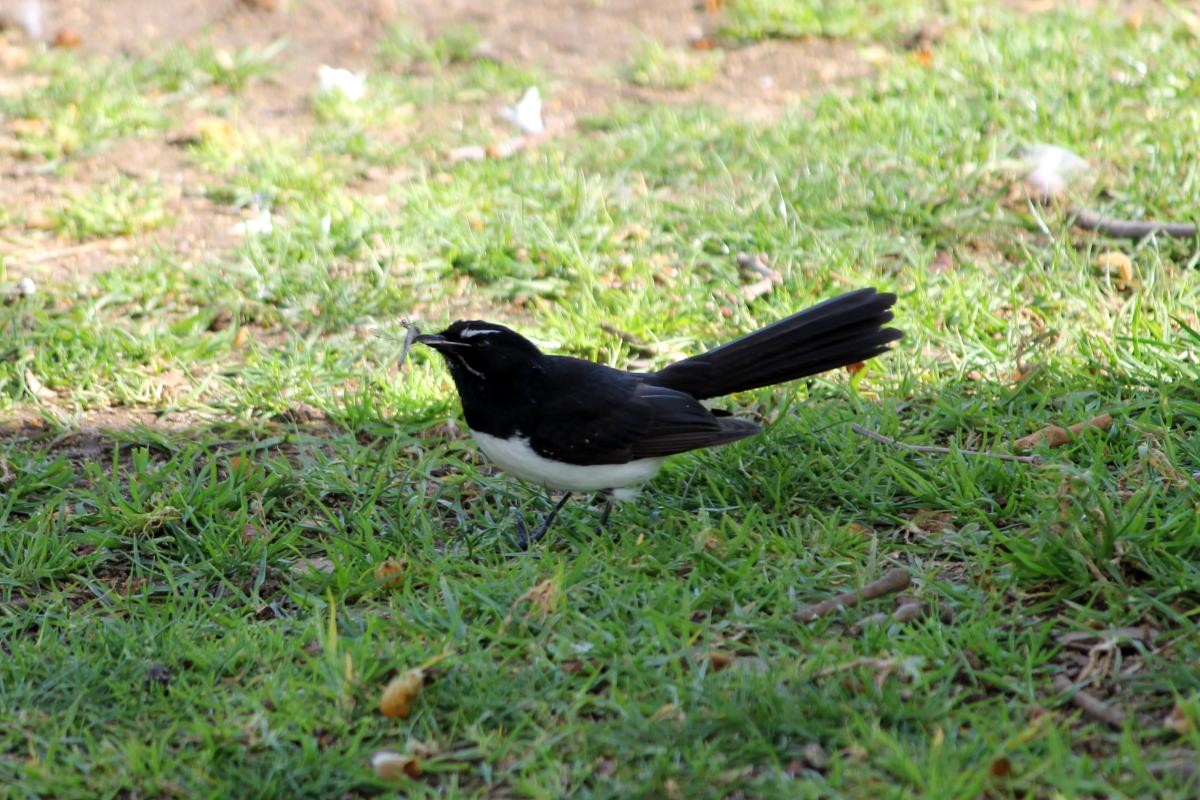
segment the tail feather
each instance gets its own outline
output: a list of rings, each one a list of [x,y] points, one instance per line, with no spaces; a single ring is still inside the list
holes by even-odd
[[[882,327],[893,319],[890,309],[896,299],[895,295],[866,288],[835,297],[705,353],[671,365],[647,378],[649,383],[683,391],[699,399],[711,398],[797,379],[869,359],[889,350],[889,344],[903,337],[901,330]]]

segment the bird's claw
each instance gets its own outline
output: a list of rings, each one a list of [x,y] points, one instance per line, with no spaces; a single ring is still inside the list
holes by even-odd
[[[520,550],[527,550],[532,543],[530,534],[523,517],[518,509],[513,509],[513,515],[515,519],[516,536],[515,541],[516,548]]]

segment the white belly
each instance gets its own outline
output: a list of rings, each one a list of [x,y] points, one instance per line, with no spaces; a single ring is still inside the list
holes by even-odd
[[[503,439],[483,433],[472,431],[472,435],[487,458],[503,470],[528,481],[558,490],[576,492],[591,492],[622,488],[646,482],[659,471],[665,458],[646,458],[622,464],[595,465],[585,466],[560,463],[544,458],[533,451],[526,438]],[[613,492],[617,499],[626,499],[636,492]]]

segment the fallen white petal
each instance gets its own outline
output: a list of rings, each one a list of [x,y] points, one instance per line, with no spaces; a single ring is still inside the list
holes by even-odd
[[[355,73],[343,68],[337,68],[322,64],[318,69],[318,93],[324,94],[334,92],[338,92],[348,99],[355,102],[359,101],[365,94],[366,73]]]
[[[542,103],[538,87],[529,87],[515,107],[504,107],[501,112],[502,116],[514,124],[524,133],[531,135],[536,135],[544,132],[545,126],[542,117]]]
[[[1072,151],[1055,145],[1040,144],[1024,149],[1021,154],[1027,169],[1025,176],[1026,183],[1035,191],[1046,197],[1056,196],[1064,190],[1073,177],[1087,170],[1089,166],[1087,162]]]
[[[44,38],[44,18],[41,0],[24,0],[18,15],[18,23],[26,35],[31,39],[39,40]]]
[[[263,209],[256,217],[237,223],[233,228],[234,233],[240,235],[250,235],[269,236],[273,231],[273,224],[272,215],[269,209]]]

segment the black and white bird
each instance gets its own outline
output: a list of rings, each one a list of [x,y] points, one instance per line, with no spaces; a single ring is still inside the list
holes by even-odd
[[[477,320],[458,320],[438,334],[420,334],[413,341],[435,348],[445,359],[461,399],[466,422],[483,454],[500,468],[530,482],[566,493],[531,538],[519,520],[519,543],[525,545],[542,537],[565,502],[576,492],[605,492],[619,500],[627,499],[658,472],[668,455],[726,444],[761,432],[756,423],[705,407],[700,401],[801,378],[867,360],[888,350],[891,343],[903,337],[900,330],[887,328],[895,295],[866,288],[835,297],[726,344],[650,373],[627,372],[577,358],[543,354],[535,344],[503,325]]]

